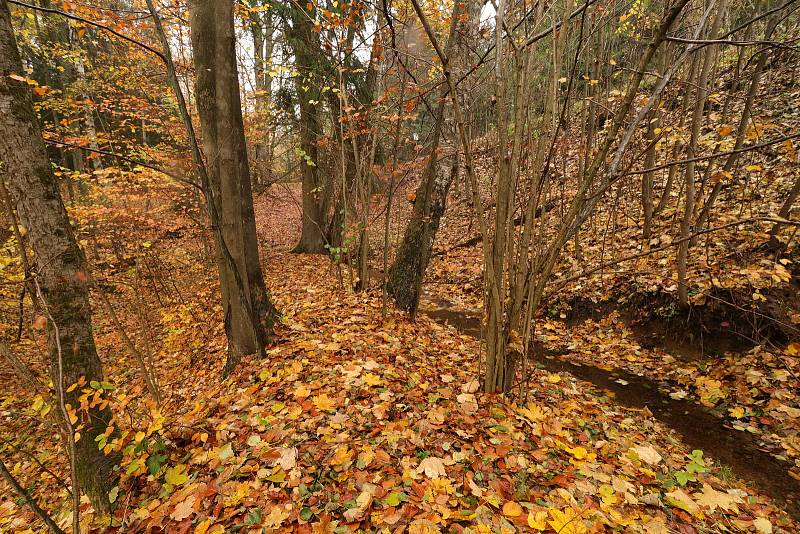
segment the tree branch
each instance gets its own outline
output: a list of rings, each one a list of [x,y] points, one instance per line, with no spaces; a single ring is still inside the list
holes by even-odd
[[[94,149],[76,144],[66,142],[53,139],[44,138],[45,142],[50,144],[80,149],[88,152],[111,156],[135,165],[150,169],[165,175],[179,182],[196,188],[202,190],[201,186],[195,182],[163,169],[129,157],[113,152],[98,149]]]
[[[31,508],[42,520],[53,534],[66,534],[55,522],[44,509],[41,508],[31,496],[16,480],[6,467],[2,460],[0,460],[0,474],[6,481],[26,502]]]
[[[167,58],[159,51],[142,42],[121,33],[103,24],[87,19],[78,16],[67,12],[52,8],[47,8],[35,5],[23,3],[17,0],[8,0],[8,4],[13,4],[22,7],[48,13],[57,14],[66,18],[84,23],[98,28],[108,32],[120,38],[144,49],[157,56],[166,64]]]

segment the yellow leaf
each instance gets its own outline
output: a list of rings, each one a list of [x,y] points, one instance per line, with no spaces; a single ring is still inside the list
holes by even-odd
[[[165,481],[169,484],[176,486],[179,486],[183,484],[188,481],[188,475],[186,472],[187,466],[183,464],[178,465],[167,469],[165,476]]]
[[[734,512],[738,513],[738,507],[735,505],[742,502],[741,498],[734,494],[717,491],[708,484],[704,483],[702,492],[695,493],[693,496],[697,504],[708,509],[711,513],[718,508],[721,508],[728,512]]]
[[[539,531],[543,531],[547,529],[547,520],[546,522],[547,512],[545,511],[540,511],[536,512],[530,511],[527,520],[528,527]]]
[[[733,408],[729,409],[729,414],[733,417],[739,419],[741,419],[745,414],[744,408],[740,407],[735,407],[737,408]]]
[[[380,377],[374,374],[370,373],[365,373],[362,378],[365,383],[370,386],[375,386],[379,385],[383,382]]]
[[[350,461],[354,455],[354,451],[348,449],[347,445],[343,445],[337,448],[331,461],[331,465],[335,466],[344,464]]]
[[[521,506],[516,502],[512,501],[508,501],[503,505],[502,512],[504,516],[509,517],[517,517],[521,515],[523,511]]]
[[[681,489],[679,488],[665,494],[665,500],[670,505],[684,510],[699,518],[703,518],[704,515],[695,501]]]
[[[319,410],[326,411],[333,411],[335,406],[335,402],[324,393],[313,398],[313,403]]]
[[[760,534],[772,534],[773,530],[772,524],[767,518],[759,517],[753,521],[753,525]]]
[[[586,458],[588,452],[584,447],[580,446],[574,448],[569,451],[576,459],[580,460]]]
[[[602,506],[607,507],[611,506],[617,503],[618,499],[615,494],[613,487],[607,484],[602,484],[598,490],[598,494],[602,500]]]
[[[551,374],[547,376],[547,381],[551,383],[558,383],[562,380],[561,379],[560,375],[556,374]]]
[[[580,511],[569,508],[564,512],[557,509],[550,509],[549,512],[552,518],[548,522],[551,527],[559,534],[585,534],[587,529],[580,515]]]
[[[518,413],[523,416],[530,421],[535,423],[536,422],[544,420],[546,416],[542,410],[539,406],[533,403],[529,403],[527,407],[522,408],[518,409]]]
[[[293,392],[294,397],[300,399],[305,399],[311,394],[311,390],[302,384],[297,386]]]
[[[206,534],[213,521],[212,519],[206,519],[200,523],[195,527],[194,534]]]

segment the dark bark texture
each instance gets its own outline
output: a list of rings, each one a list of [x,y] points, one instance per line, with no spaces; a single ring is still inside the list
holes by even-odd
[[[28,232],[28,237],[35,255],[35,273],[47,311],[53,320],[48,322],[48,344],[51,374],[54,383],[58,384],[60,361],[63,372],[61,385],[65,390],[83,376],[87,381],[104,379],[94,341],[85,260],[73,233],[34,113],[29,88],[25,82],[12,79],[9,75],[23,73],[19,52],[14,37],[7,0],[0,0],[0,161],[6,167],[7,185],[20,220]],[[82,437],[75,443],[77,480],[96,508],[105,511],[109,509],[108,492],[116,483],[117,476],[113,469],[118,457],[105,455],[97,448],[95,437],[105,431],[111,418],[111,410],[79,410],[79,389],[65,394],[65,403],[79,411],[79,421],[75,424]]]
[[[453,154],[450,169],[444,167],[439,159],[439,146],[445,123],[445,110],[449,89],[447,84],[443,84],[435,119],[431,155],[422,180],[416,192],[414,212],[407,225],[394,262],[388,273],[388,288],[399,308],[410,313],[414,316],[419,302],[423,280],[432,252],[441,217],[445,214],[447,197],[451,185],[458,177],[458,153]],[[479,1],[454,2],[451,26],[447,46],[448,63],[445,67],[453,72],[457,79],[468,65],[469,43],[477,30],[480,10]],[[459,95],[449,95],[451,99]]]
[[[322,64],[319,37],[314,31],[312,19],[301,5],[287,7],[290,14],[286,32],[287,41],[294,54],[299,73],[295,80],[300,112],[300,128],[301,148],[305,156],[300,163],[302,178],[302,214],[301,237],[293,251],[297,253],[326,253],[327,210],[329,193],[320,171],[318,139],[322,133],[322,126],[320,114],[321,84],[318,73],[326,71],[326,66]]]
[[[441,218],[445,212],[447,195],[457,169],[457,165],[448,165],[446,159],[431,162],[426,171],[427,176],[418,189],[414,212],[406,227],[403,239],[398,249],[396,259],[389,271],[389,290],[395,300],[398,307],[413,314],[419,302],[423,277],[430,259],[436,234],[438,230]]]

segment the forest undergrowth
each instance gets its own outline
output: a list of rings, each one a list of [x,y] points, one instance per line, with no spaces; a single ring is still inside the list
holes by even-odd
[[[415,324],[393,310],[382,318],[379,292],[353,293],[339,285],[336,265],[323,256],[295,255],[285,251],[300,225],[293,189],[277,186],[256,199],[259,236],[277,238],[263,241],[267,281],[282,314],[277,338],[264,359],[248,358],[226,381],[219,380],[225,347],[212,268],[202,262],[203,242],[189,216],[159,203],[157,194],[146,203],[120,200],[142,193],[130,185],[153,178],[145,172],[126,175],[128,187],[107,197],[101,207],[74,211],[81,225],[103,224],[104,241],[87,244],[90,262],[111,302],[141,302],[136,306],[117,306],[116,312],[143,352],[150,355],[164,400],[159,407],[148,397],[144,383],[103,308],[96,305],[98,347],[109,369],[103,384],[81,384],[87,395],[114,406],[116,434],[100,445],[123,450],[122,478],[114,493],[113,530],[128,532],[184,532],[207,533],[262,531],[337,532],[358,529],[418,532],[506,530],[579,534],[615,530],[634,532],[794,532],[799,525],[773,501],[738,480],[707,451],[689,450],[678,437],[642,410],[622,409],[606,394],[567,374],[530,369],[526,398],[484,394],[479,391],[479,341],[420,314]],[[44,392],[30,404],[31,392],[13,388],[0,399],[0,411],[14,472],[64,526],[71,521],[59,448],[43,415],[52,409]],[[571,353],[584,356],[614,352],[624,361],[637,351],[612,341],[628,337],[611,316],[602,323],[606,329],[568,330],[557,319],[543,322],[542,332],[550,343],[572,339]],[[0,530],[37,533],[44,527],[20,500],[6,492],[0,505]],[[32,330],[13,349],[37,361],[45,343],[41,331]],[[94,515],[87,500],[82,501],[84,528],[101,531],[109,519]],[[176,221],[171,229],[145,224],[163,209]],[[790,377],[771,372],[759,378],[789,388]],[[10,383],[11,370],[2,367],[3,381]],[[149,276],[147,262],[162,262]]]

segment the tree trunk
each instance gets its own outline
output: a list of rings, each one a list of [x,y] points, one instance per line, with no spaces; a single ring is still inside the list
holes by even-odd
[[[266,289],[258,254],[249,167],[246,150],[235,53],[235,39],[232,1],[197,0],[193,5],[191,21],[191,35],[196,74],[195,89],[211,190],[209,198],[219,216],[220,233],[233,261],[227,261],[221,243],[218,243],[218,256],[226,331],[229,343],[229,358],[224,372],[229,372],[244,354],[260,353],[271,334],[277,313]]]
[[[116,483],[117,475],[112,471],[118,457],[104,454],[97,448],[95,437],[105,431],[111,418],[111,411],[94,409],[80,410],[79,389],[67,393],[67,388],[83,377],[87,380],[103,381],[101,363],[94,345],[85,260],[75,238],[37,125],[27,84],[10,78],[10,74],[24,72],[13,33],[7,0],[0,0],[0,159],[7,165],[8,186],[19,217],[26,229],[35,255],[36,279],[48,313],[48,342],[51,378],[58,388],[63,390],[63,402],[78,411],[79,419],[75,429],[82,434],[74,447],[75,474],[78,482],[98,510],[109,511],[108,493]]]
[[[254,45],[254,62],[256,115],[258,124],[256,138],[253,144],[255,168],[253,175],[254,187],[268,185],[269,177],[271,173],[272,159],[271,149],[272,143],[269,128],[272,77],[270,73],[271,69],[271,61],[274,45],[274,35],[273,13],[268,10],[264,12],[258,11],[251,12],[249,23]]]
[[[641,188],[641,197],[643,216],[643,223],[642,238],[644,242],[644,246],[647,247],[651,236],[654,207],[653,198],[653,179],[654,171],[648,171],[643,174]],[[644,166],[647,170],[654,166],[656,153],[655,130],[658,119],[655,110],[650,115],[648,125],[647,133],[645,138],[648,144],[644,162]]]
[[[430,158],[422,180],[416,192],[414,211],[406,227],[403,240],[399,246],[395,260],[388,274],[388,288],[399,308],[415,315],[420,297],[422,284],[432,251],[441,218],[445,213],[448,192],[453,181],[458,177],[458,155],[456,150],[449,170],[439,159],[439,148],[444,122],[446,101],[449,90],[448,84],[443,84],[435,119]],[[450,70],[458,80],[467,67],[470,38],[477,30],[480,8],[478,1],[454,2],[449,38],[446,46],[448,63],[444,68]],[[453,93],[450,98],[458,98]]]
[[[767,50],[762,50],[753,72],[737,131],[736,138],[733,150],[724,163],[722,170],[722,176],[732,171],[740,154],[739,150],[743,147],[746,140],[746,135],[752,114],[752,110],[760,85],[761,77],[768,58]],[[700,228],[704,226],[709,217],[711,211],[718,196],[725,184],[724,178],[717,180],[697,218],[696,227]],[[769,41],[781,19],[778,12],[768,20],[764,35],[764,41]]]
[[[291,26],[287,28],[287,40],[295,55],[295,62],[299,72],[295,81],[299,103],[300,113],[301,160],[300,164],[302,175],[302,225],[300,241],[292,251],[298,253],[326,253],[326,199],[327,193],[319,167],[318,140],[322,133],[322,126],[320,118],[321,82],[319,74],[321,68],[319,36],[314,32],[313,17],[299,5],[290,7],[291,17]]]
[[[678,301],[684,307],[688,305],[688,289],[687,272],[688,254],[690,245],[689,237],[692,232],[695,207],[695,191],[696,162],[691,161],[686,165],[685,180],[685,201],[682,220],[680,226],[680,237],[682,241],[678,248],[677,255]],[[705,115],[705,105],[708,94],[708,80],[712,65],[713,49],[707,46],[703,54],[702,65],[695,80],[696,94],[691,126],[691,136],[687,151],[687,159],[691,160],[698,156],[702,122]],[[711,39],[715,38],[721,21],[722,14],[717,12],[709,34]]]
[[[388,272],[388,288],[399,308],[414,314],[419,303],[422,281],[429,261],[440,220],[446,209],[446,199],[456,166],[449,168],[445,161],[439,160],[434,152],[426,169],[426,176],[418,189],[413,214],[406,227],[403,239],[398,249],[396,258]]]

